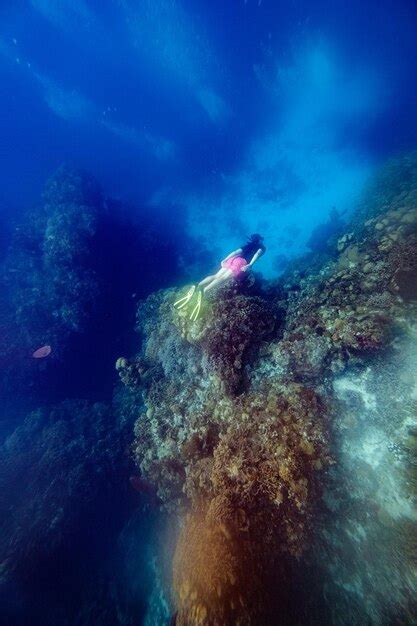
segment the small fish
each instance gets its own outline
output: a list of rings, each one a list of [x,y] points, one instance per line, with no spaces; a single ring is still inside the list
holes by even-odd
[[[50,355],[52,351],[52,349],[50,345],[45,345],[33,351],[32,357],[36,359],[41,359],[46,357]]]

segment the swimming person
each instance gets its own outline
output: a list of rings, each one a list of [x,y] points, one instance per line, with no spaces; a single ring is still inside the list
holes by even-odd
[[[174,303],[175,308],[180,309],[189,304],[196,292],[197,294],[197,301],[190,315],[191,320],[196,320],[200,311],[202,298],[202,294],[214,288],[223,284],[231,278],[238,279],[244,273],[248,272],[257,260],[265,253],[266,249],[263,243],[264,238],[258,234],[252,234],[245,245],[232,252],[221,262],[221,266],[217,273],[206,277],[197,284],[192,286],[185,296]]]

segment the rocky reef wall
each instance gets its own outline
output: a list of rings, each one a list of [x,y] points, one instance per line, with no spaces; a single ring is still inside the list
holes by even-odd
[[[63,166],[47,181],[41,201],[27,212],[13,231],[5,257],[0,265],[0,330],[2,339],[0,347],[0,425],[14,414],[16,419],[39,405],[63,400],[68,397],[81,397],[96,401],[111,401],[114,382],[113,361],[122,350],[132,345],[136,300],[144,297],[157,288],[171,284],[193,260],[195,245],[184,236],[180,213],[173,210],[168,215],[156,214],[143,207],[131,207],[105,196],[96,180],[86,173]],[[46,359],[32,359],[33,352],[46,345],[51,352]],[[181,247],[189,251],[184,256]],[[95,376],[85,376],[90,370]]]
[[[416,459],[417,431],[416,427],[417,407],[417,328],[402,339],[388,356],[377,357],[366,367],[345,373],[335,379],[333,384],[337,407],[333,429],[337,463],[331,469],[323,499],[327,510],[320,526],[315,558],[322,569],[324,593],[332,613],[332,624],[411,624],[415,623],[417,612],[416,594],[417,576],[415,567],[417,554]]]
[[[0,506],[2,513],[0,524],[0,594],[4,621],[11,624],[72,623],[97,602],[103,603],[96,613],[106,623],[104,616],[115,611],[108,594],[109,577],[106,573],[104,563],[108,555],[108,547],[124,524],[133,504],[128,492],[128,461],[125,451],[129,441],[131,424],[118,419],[105,404],[68,400],[50,409],[43,408],[31,413],[0,448]]]
[[[138,389],[122,396],[116,388],[113,362],[120,350],[137,342],[134,332],[135,300],[172,281],[192,262],[196,247],[183,233],[181,214],[169,211],[170,217],[106,198],[96,181],[85,173],[63,166],[47,182],[41,202],[30,209],[14,228],[0,266],[0,586],[1,622],[16,626],[93,624],[131,626],[140,623],[146,610],[152,567],[147,545],[152,543],[152,525],[142,509],[149,504],[149,495],[135,492],[129,483],[133,465],[129,454],[134,422],[142,402]],[[47,345],[42,358],[34,358],[33,352]],[[181,246],[188,251],[180,256]]]
[[[413,351],[417,305],[417,157],[412,155],[390,162],[372,183],[346,229],[324,253],[315,252],[293,265],[277,283],[266,283],[249,277],[229,285],[207,300],[201,318],[191,323],[186,312],[173,310],[174,290],[158,291],[139,306],[137,328],[143,338],[143,350],[133,359],[119,358],[117,368],[126,387],[143,393],[145,409],[136,421],[135,457],[143,479],[153,485],[163,508],[179,521],[180,529],[173,564],[172,594],[176,625],[329,624],[412,624],[417,617],[413,598],[417,585],[415,574],[416,537],[415,448],[417,423]]]

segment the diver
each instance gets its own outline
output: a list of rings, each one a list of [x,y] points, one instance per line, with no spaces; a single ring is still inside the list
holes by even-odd
[[[264,238],[258,234],[252,234],[244,246],[232,252],[221,262],[221,266],[215,274],[208,276],[195,285],[190,288],[186,295],[175,302],[174,307],[178,309],[182,309],[192,301],[195,294],[197,295],[197,299],[190,315],[190,320],[194,321],[197,319],[200,312],[203,294],[214,288],[223,284],[231,278],[239,279],[245,273],[249,271],[257,260],[265,253],[266,249],[263,243]]]

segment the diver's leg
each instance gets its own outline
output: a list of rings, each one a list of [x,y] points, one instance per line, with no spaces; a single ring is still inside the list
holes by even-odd
[[[227,268],[220,268],[218,272],[216,274],[208,276],[204,279],[198,283],[198,287],[203,288],[201,287],[206,287],[208,284],[222,276],[224,273],[228,271]]]
[[[204,293],[205,293],[213,288],[222,284],[228,280],[233,274],[233,272],[229,269],[224,269],[224,272],[216,276],[214,280],[204,288]]]
[[[205,293],[214,286],[222,283],[226,280],[232,275],[232,271],[227,268],[221,268],[215,276],[208,277],[199,283],[197,287],[197,301],[190,315],[190,321],[196,321],[200,313],[202,303],[202,299],[203,293]],[[205,286],[203,287],[203,283]]]
[[[216,275],[209,275],[198,283],[198,287],[204,287],[216,278]]]

